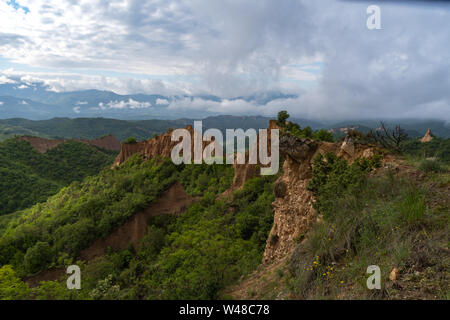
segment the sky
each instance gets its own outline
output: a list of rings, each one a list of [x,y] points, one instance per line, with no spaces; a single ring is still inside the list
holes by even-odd
[[[224,98],[223,102],[212,103],[200,100],[178,102],[169,107],[201,110],[206,108],[232,114],[254,114],[271,115],[282,109],[288,110],[291,115],[313,119],[384,118],[436,118],[450,121],[450,3],[445,1],[406,1],[272,0],[147,0],[61,0],[55,1],[33,0],[0,0],[0,84],[10,81],[11,77],[21,77],[30,81],[44,81],[53,91],[68,91],[88,89],[110,90],[120,94],[143,93],[169,95],[187,94],[192,95],[213,94]],[[298,95],[294,98],[276,100],[262,106],[231,98],[265,91],[280,91]],[[367,29],[367,7],[374,4],[381,8],[381,30]]]

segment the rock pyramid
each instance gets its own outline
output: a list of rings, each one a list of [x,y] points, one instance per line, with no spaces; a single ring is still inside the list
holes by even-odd
[[[431,131],[431,129],[428,129],[424,137],[420,140],[422,143],[429,142],[433,139],[433,135]]]

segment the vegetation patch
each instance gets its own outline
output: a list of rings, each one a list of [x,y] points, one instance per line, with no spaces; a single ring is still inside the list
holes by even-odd
[[[434,199],[439,196],[424,185],[420,186],[410,178],[400,178],[391,172],[382,176],[369,176],[370,165],[366,170],[360,163],[349,165],[342,160],[328,154],[326,157],[316,159],[310,189],[315,193],[317,200],[315,206],[323,216],[323,220],[312,228],[304,241],[297,246],[290,263],[290,290],[295,296],[305,299],[328,298],[339,299],[424,298],[447,298],[450,279],[448,271],[450,266],[448,251],[448,199]],[[378,265],[382,272],[382,290],[369,290],[366,285],[367,275],[366,270],[369,265]],[[388,278],[393,268],[397,268],[400,274],[399,279],[393,282]],[[433,204],[436,200],[441,204],[437,208]],[[426,287],[419,284],[426,283]]]
[[[36,151],[29,142],[13,138],[0,143],[0,216],[9,213],[27,208],[37,203],[45,201],[48,197],[55,194],[63,187],[75,181],[82,181],[85,177],[99,173],[102,169],[112,164],[117,153],[95,148],[79,142],[71,141],[65,142],[43,154]]]
[[[232,166],[218,165],[209,166],[175,165],[169,160],[155,159],[145,162],[140,155],[135,155],[114,170],[104,170],[100,174],[69,186],[43,204],[37,205],[10,221],[0,240],[0,264],[18,276],[22,276],[55,267],[63,267],[76,262],[81,268],[83,273],[82,289],[68,293],[64,281],[43,281],[39,287],[31,289],[19,281],[24,296],[45,299],[213,299],[218,297],[220,290],[256,268],[261,261],[265,245],[273,220],[271,204],[274,200],[272,184],[276,177],[255,178],[247,182],[242,190],[236,191],[230,199],[217,200],[219,195],[230,186],[234,174]],[[117,226],[153,201],[176,180],[180,181],[189,194],[201,197],[200,201],[190,206],[186,213],[179,216],[158,216],[148,220],[148,231],[137,252],[132,248],[120,251],[107,250],[106,255],[89,262],[75,261],[79,252],[97,238],[108,234]],[[4,282],[4,286],[9,288],[9,282]],[[10,295],[5,288],[5,296]]]

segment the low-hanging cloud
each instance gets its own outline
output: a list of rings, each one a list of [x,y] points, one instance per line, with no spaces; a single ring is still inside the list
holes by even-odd
[[[150,102],[142,102],[136,101],[130,98],[128,101],[111,101],[107,103],[100,102],[99,104],[99,108],[103,110],[110,109],[144,109],[152,107]]]

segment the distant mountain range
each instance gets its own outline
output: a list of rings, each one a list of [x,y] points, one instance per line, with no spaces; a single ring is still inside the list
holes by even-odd
[[[139,140],[151,138],[155,134],[165,133],[169,128],[181,128],[189,124],[193,125],[194,119],[185,118],[174,120],[122,120],[103,118],[55,118],[48,120],[41,120],[37,121],[20,118],[0,120],[0,140],[16,135],[31,135],[47,138],[68,139],[66,138],[94,139],[107,134],[113,134],[122,141],[131,136]],[[213,116],[203,119],[203,130],[214,128],[222,130],[240,128],[245,130],[251,128],[258,129],[267,128],[268,122],[271,118],[259,116]],[[442,121],[432,120],[399,120],[395,121],[391,120],[385,123],[390,127],[399,124],[407,131],[410,137],[422,137],[429,127],[436,136],[450,139],[450,125]],[[347,128],[352,128],[364,132],[375,129],[379,126],[379,122],[372,120],[353,121],[330,124],[305,119],[291,118],[290,121],[297,123],[303,128],[309,126],[316,130],[321,128],[333,131],[336,138],[344,136]]]
[[[156,94],[144,94],[120,95],[110,91],[90,90],[67,92],[52,92],[49,87],[41,82],[24,82],[19,79],[10,78],[8,83],[0,84],[0,118],[4,119],[20,117],[35,120],[49,119],[55,117],[66,117],[70,118],[83,117],[101,117],[121,119],[176,119],[185,117],[196,118],[203,118],[207,116],[218,115],[220,113],[208,112],[201,110],[192,110],[188,108],[183,108],[183,103],[186,104],[196,99],[205,102],[220,102],[225,99],[211,95],[187,96],[189,95],[167,96]],[[230,101],[241,100],[259,105],[265,105],[270,102],[279,99],[294,98],[298,96],[275,91],[270,91],[227,99]],[[177,102],[181,108],[168,108],[172,102]]]
[[[111,133],[121,139],[133,136],[138,139],[148,139],[154,134],[160,134],[171,128],[183,127],[193,123],[193,119],[203,119],[204,129],[217,128],[223,130],[230,128],[266,128],[270,118],[261,116],[229,116],[203,110],[191,110],[184,108],[168,108],[173,102],[182,106],[195,100],[205,104],[223,102],[222,98],[211,95],[187,96],[167,96],[155,94],[149,95],[144,94],[120,95],[110,91],[91,90],[68,92],[55,92],[42,82],[23,81],[19,78],[12,77],[0,83],[0,120],[0,135],[0,140],[12,135],[35,135],[48,138],[71,138],[92,139]],[[314,129],[325,129],[333,131],[336,137],[344,136],[346,128],[354,128],[364,132],[379,127],[379,120],[353,120],[334,122],[325,122],[303,119],[290,118],[289,120],[298,124],[302,127],[310,126]],[[436,136],[450,137],[450,124],[437,120],[408,120],[402,119],[385,121],[388,126],[401,125],[411,137],[423,136],[429,127]],[[294,98],[298,96],[275,91],[269,91],[229,99],[227,101],[242,100],[262,107],[273,100]]]

